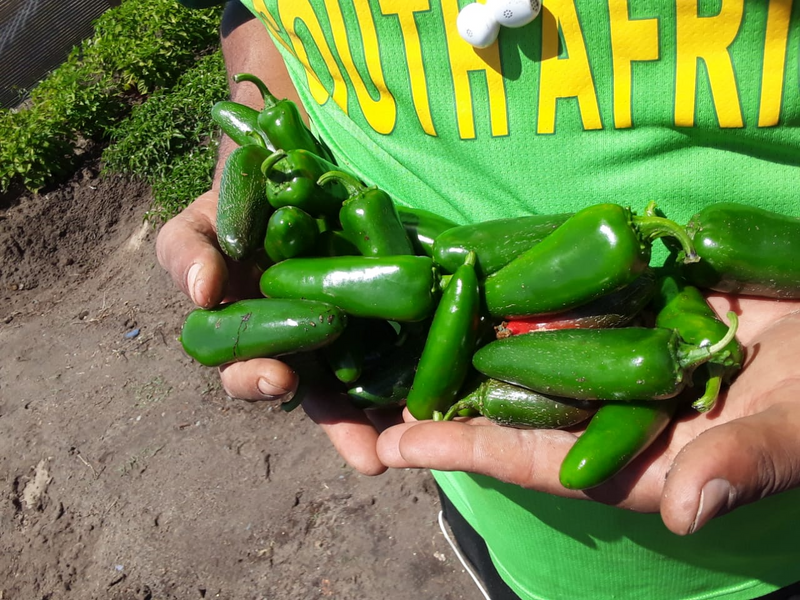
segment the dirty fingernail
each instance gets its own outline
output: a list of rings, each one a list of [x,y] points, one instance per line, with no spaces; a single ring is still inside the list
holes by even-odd
[[[187,274],[187,283],[188,291],[194,303],[200,306],[199,297],[199,284],[198,277],[203,265],[199,263],[195,263],[190,268]]]
[[[266,399],[279,400],[289,393],[289,391],[279,386],[274,385],[267,378],[260,378],[257,383],[257,387],[259,391]]]
[[[702,527],[717,514],[722,508],[727,506],[731,498],[732,490],[730,483],[726,480],[722,479],[713,479],[705,484],[701,491],[699,504],[697,513],[693,522],[689,529],[689,534],[693,533]]]

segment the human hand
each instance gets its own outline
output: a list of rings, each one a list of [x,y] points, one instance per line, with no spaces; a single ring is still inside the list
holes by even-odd
[[[158,260],[181,290],[199,307],[210,308],[222,303],[259,296],[258,284],[260,272],[255,264],[228,260],[218,247],[215,228],[218,193],[214,189],[200,196],[182,212],[165,224],[159,233],[156,246]],[[377,457],[376,446],[380,428],[385,427],[385,415],[357,410],[344,395],[332,393],[319,376],[309,373],[302,406],[310,417],[321,426],[341,456],[357,471],[370,475],[382,473],[386,468]],[[224,390],[230,397],[249,401],[289,399],[297,390],[299,379],[296,370],[285,362],[270,358],[259,358],[220,366],[220,379]]]
[[[674,420],[658,441],[613,479],[598,487],[583,491],[566,490],[559,482],[559,466],[580,432],[553,430],[521,430],[498,426],[482,418],[448,422],[415,421],[406,411],[407,422],[384,431],[378,441],[378,456],[388,467],[467,471],[491,476],[510,483],[560,496],[589,499],[640,512],[660,512],[669,530],[682,535],[696,531],[713,517],[762,497],[800,485],[800,378],[796,357],[800,349],[800,302],[729,298],[718,294],[709,300],[719,315],[733,309],[740,317],[739,339],[747,348],[746,366],[712,412],[701,414],[690,410]]]

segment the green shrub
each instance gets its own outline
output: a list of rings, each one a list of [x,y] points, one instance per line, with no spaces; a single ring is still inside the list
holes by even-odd
[[[141,102],[143,96],[159,88],[171,86],[200,56],[218,48],[219,9],[187,10],[174,0],[124,0],[119,7],[109,10],[95,22],[95,34],[72,51],[66,61],[33,89],[26,107],[19,110],[0,110],[0,191],[7,191],[16,179],[33,192],[53,182],[54,178],[68,172],[74,167],[75,145],[82,138],[105,140],[110,129],[130,112],[131,107]]]
[[[140,105],[134,108],[129,117],[110,130],[111,144],[104,150],[102,158],[105,171],[126,174],[146,180],[152,185],[155,201],[150,217],[168,218],[195,197],[209,188],[216,155],[216,127],[209,114],[215,102],[227,98],[228,92],[224,63],[220,50],[206,56],[177,80],[174,86],[157,90]]]

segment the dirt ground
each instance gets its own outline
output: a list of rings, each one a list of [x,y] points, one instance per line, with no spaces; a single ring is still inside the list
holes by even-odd
[[[252,404],[228,398],[220,387],[216,371],[191,362],[176,340],[191,303],[177,291],[155,260],[155,229],[143,220],[151,198],[148,186],[118,177],[102,178],[92,163],[59,188],[37,195],[25,195],[0,202],[0,595],[0,600],[191,600],[207,598],[299,600],[321,598],[365,599],[478,600],[480,596],[436,524],[439,504],[428,472],[396,471],[374,478],[361,476],[343,463],[322,433],[300,410],[287,414],[266,404]]]

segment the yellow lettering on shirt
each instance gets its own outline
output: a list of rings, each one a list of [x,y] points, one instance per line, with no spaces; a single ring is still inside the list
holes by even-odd
[[[597,98],[583,35],[577,13],[573,0],[550,0],[541,14],[542,24],[542,59],[540,73],[537,133],[553,133],[555,129],[556,109],[557,101],[562,98],[577,98],[580,113],[584,130],[594,130],[603,128]],[[566,48],[567,57],[559,59],[559,29]]]
[[[382,15],[394,15],[398,18],[403,42],[408,71],[412,100],[417,117],[424,132],[431,136],[437,136],[432,117],[419,33],[414,15],[418,12],[425,12],[430,10],[429,0],[379,0]]]
[[[372,98],[354,62],[349,43],[345,23],[338,0],[325,0],[336,47],[338,54],[353,85],[358,103],[369,125],[378,133],[389,134],[395,126],[397,114],[396,104],[393,96],[386,87],[380,60],[380,53],[375,24],[368,2],[355,2],[354,4],[364,48],[364,52],[368,72],[373,84],[378,92],[378,100]]]
[[[793,0],[771,0],[769,4],[763,60],[758,127],[765,127],[775,126],[779,123],[780,111],[782,105],[789,27]]]
[[[632,63],[636,61],[650,61],[659,59],[659,36],[657,19],[629,19],[629,0],[608,0],[610,22],[613,78],[613,101],[614,123],[616,128],[632,128]]]
[[[677,10],[677,46],[675,120],[677,126],[690,127],[695,125],[695,110],[699,61],[703,60],[708,74],[713,102],[720,128],[744,127],[741,108],[732,62],[728,49],[738,33],[743,13],[743,0],[722,0],[720,12],[716,16],[698,17],[698,0],[676,0]]]
[[[279,19],[286,29],[292,43],[294,53],[305,67],[307,73],[314,74],[314,78],[309,78],[309,89],[313,97],[319,104],[323,104],[327,101],[329,94],[322,84],[316,85],[311,85],[313,79],[320,81],[319,75],[315,73],[310,63],[307,50],[302,39],[297,33],[296,29],[298,20],[305,25],[325,64],[333,81],[333,89],[330,95],[339,107],[347,114],[347,87],[337,63],[325,38],[319,21],[311,5],[308,0],[278,0],[278,9]]]
[[[454,90],[458,131],[461,139],[474,139],[476,135],[472,95],[468,76],[472,72],[483,72],[486,78],[489,103],[490,129],[492,136],[508,136],[508,126],[507,103],[500,63],[499,50],[497,42],[484,49],[476,49],[463,40],[457,32],[456,23],[459,10],[458,0],[442,0],[441,5]]]

